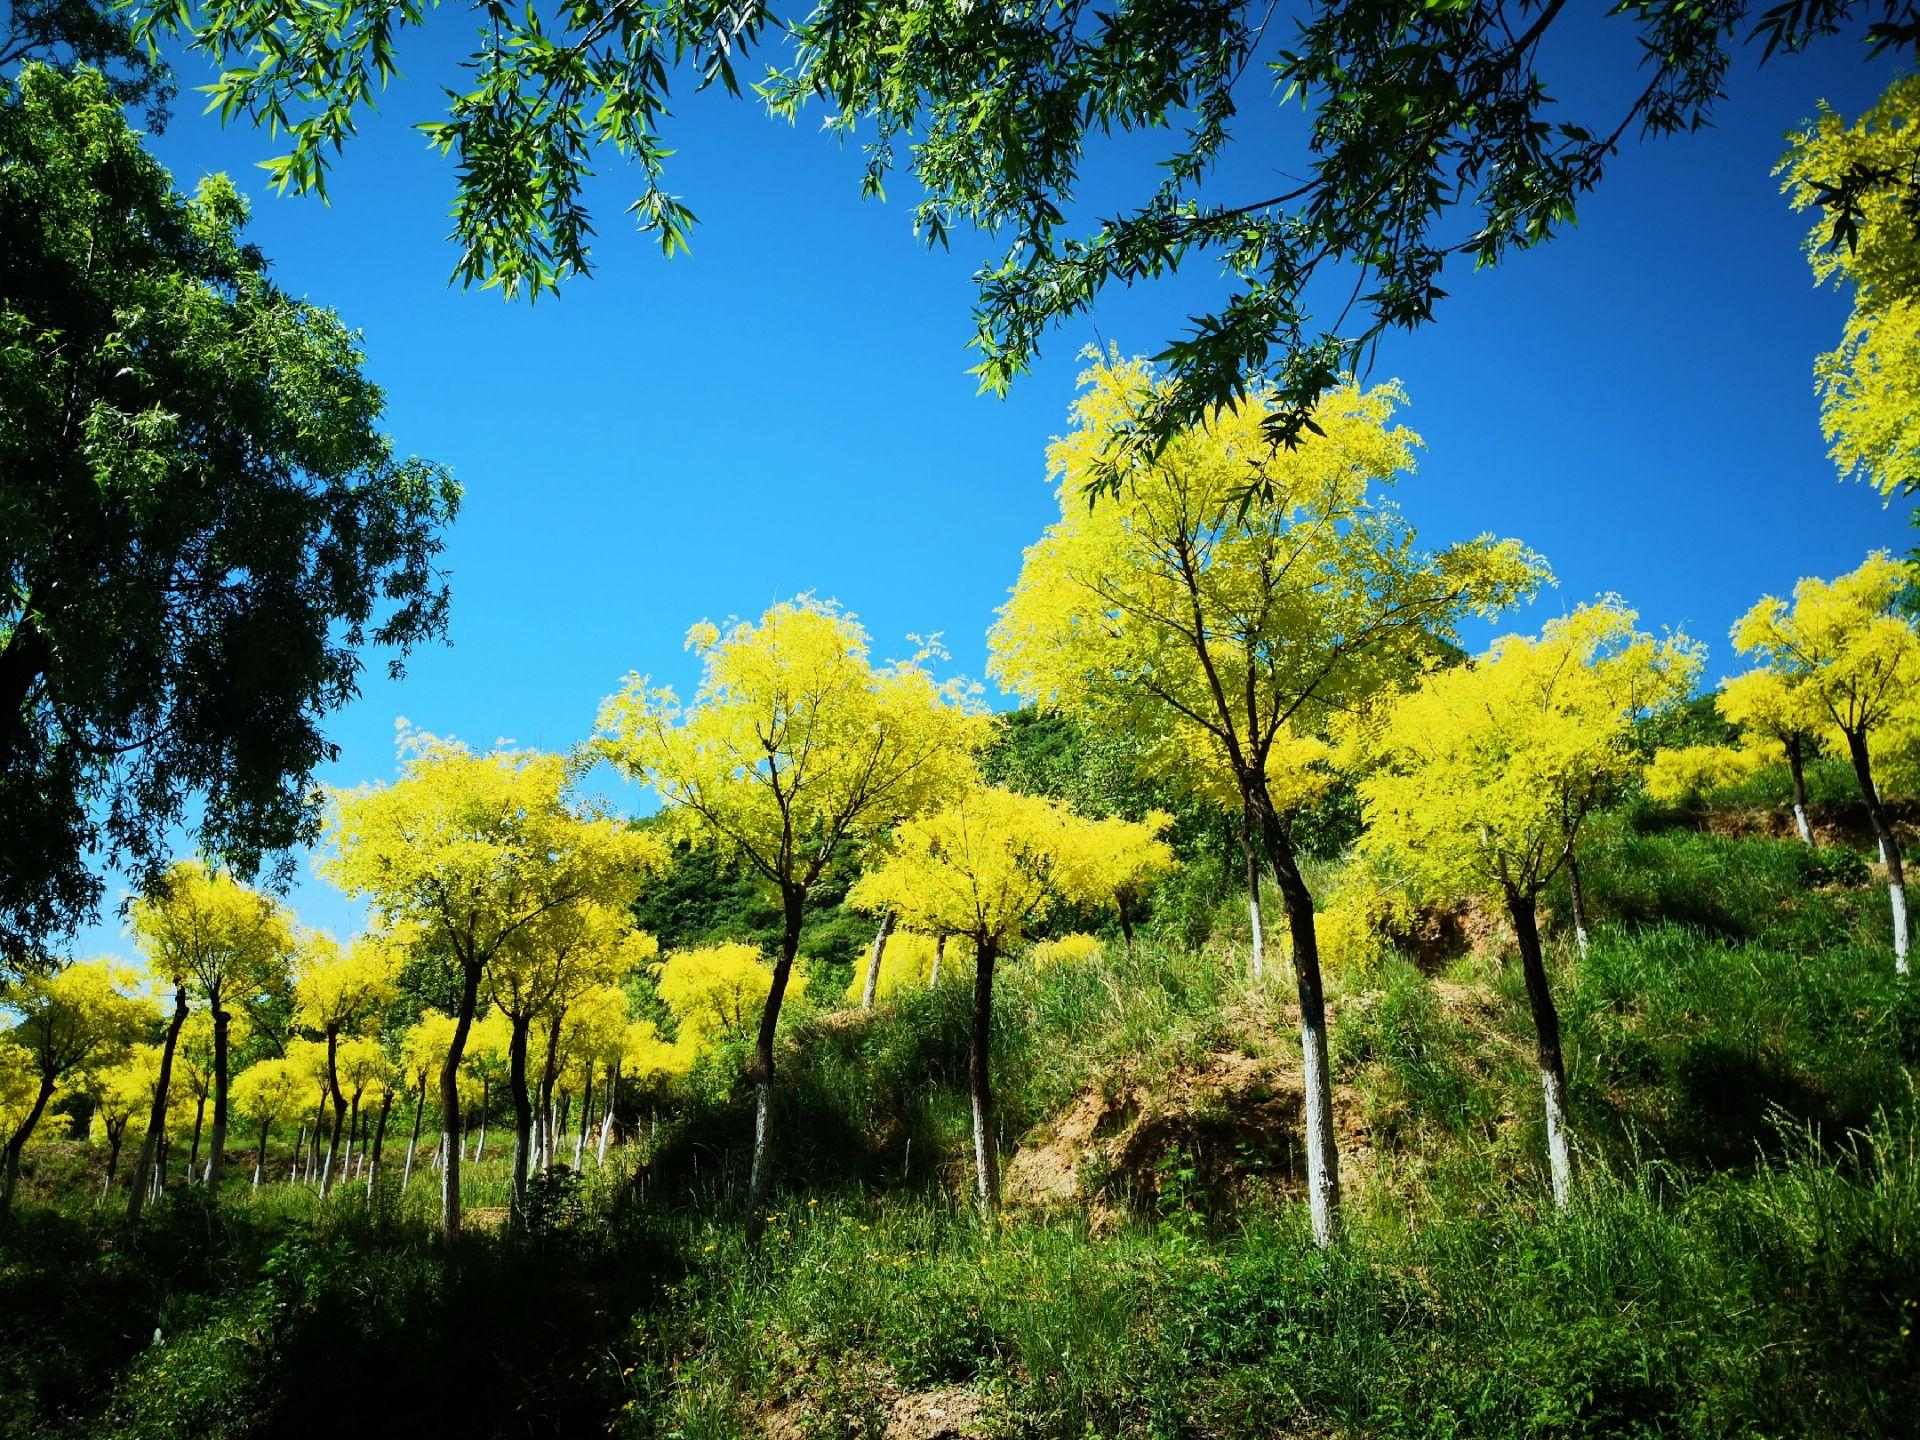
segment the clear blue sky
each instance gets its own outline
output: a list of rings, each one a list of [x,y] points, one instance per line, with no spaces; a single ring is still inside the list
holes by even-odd
[[[395,717],[473,742],[565,747],[590,731],[597,703],[634,667],[688,688],[684,629],[811,588],[859,612],[883,655],[902,651],[906,632],[943,632],[962,672],[984,672],[984,630],[1052,509],[1042,448],[1064,425],[1080,349],[1097,335],[1133,353],[1154,350],[1218,292],[1211,273],[1108,298],[1096,317],[1053,336],[1044,363],[1005,402],[977,396],[968,374],[970,274],[990,246],[961,236],[951,254],[927,253],[911,235],[908,205],[858,199],[858,158],[806,124],[794,129],[720,96],[687,99],[670,127],[672,185],[701,217],[692,255],[666,262],[624,220],[634,178],[610,156],[598,182],[599,274],[532,308],[448,287],[450,169],[413,134],[469,36],[463,17],[445,13],[332,179],[332,204],[269,195],[256,168],[270,142],[244,127],[222,131],[189,93],[156,149],[182,184],[224,168],[254,196],[254,232],[284,288],[335,308],[360,329],[398,447],[450,464],[467,491],[446,555],[454,592],[451,645],[419,653],[397,686],[374,661],[361,699],[332,722],[342,757],[322,778],[344,784],[391,774]],[[1546,554],[1562,580],[1546,607],[1617,590],[1654,623],[1712,641],[1714,674],[1728,666],[1727,627],[1760,593],[1857,564],[1869,547],[1910,545],[1904,515],[1835,480],[1818,431],[1810,361],[1838,335],[1844,300],[1815,290],[1771,171],[1787,131],[1822,99],[1857,114],[1894,73],[1850,43],[1736,72],[1716,130],[1625,151],[1571,233],[1493,273],[1456,272],[1435,326],[1388,341],[1372,378],[1403,380],[1427,454],[1397,497],[1429,542],[1490,530],[1519,536]],[[1624,30],[1615,24],[1563,44],[1547,73],[1578,119],[1609,113],[1580,103],[1634,78]],[[1247,197],[1297,150],[1298,119],[1280,119],[1255,81],[1243,145],[1222,185]],[[1149,183],[1152,148],[1119,143],[1099,156],[1082,197],[1098,208]],[[309,877],[293,896],[306,919],[349,929],[352,910]],[[122,948],[111,916],[88,939]],[[210,77],[188,59],[188,85]]]

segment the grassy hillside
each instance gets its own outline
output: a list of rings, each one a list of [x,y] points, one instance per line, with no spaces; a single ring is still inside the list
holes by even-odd
[[[1596,942],[1584,959],[1562,938],[1554,952],[1583,1168],[1578,1203],[1564,1216],[1548,1205],[1529,1019],[1498,928],[1461,916],[1450,949],[1334,975],[1331,999],[1349,1235],[1332,1253],[1311,1247],[1293,1168],[1298,1062],[1284,980],[1248,983],[1242,911],[1223,900],[1201,946],[1162,932],[1093,966],[1007,971],[996,1038],[1011,1213],[994,1229],[966,1205],[965,985],[943,983],[869,1017],[813,1011],[793,1027],[782,1081],[783,1187],[761,1252],[746,1251],[737,1208],[751,1123],[744,1086],[718,1067],[603,1168],[546,1180],[525,1234],[474,1234],[450,1257],[429,1228],[427,1183],[374,1203],[277,1187],[215,1208],[186,1191],[129,1234],[79,1202],[23,1204],[0,1263],[0,1430],[24,1435],[611,1434],[626,1436],[1213,1436],[1904,1435],[1920,1431],[1920,1157],[1912,1078],[1920,1057],[1920,991],[1892,976],[1881,891],[1856,855],[1612,816],[1584,866]],[[44,1153],[29,1198],[88,1194],[78,1151]],[[499,1204],[505,1184],[497,1147],[469,1181],[475,1205]]]

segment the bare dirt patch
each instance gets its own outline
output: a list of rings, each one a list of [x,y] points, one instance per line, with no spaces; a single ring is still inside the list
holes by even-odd
[[[1043,1208],[1086,1207],[1098,1224],[1112,1221],[1119,1209],[1152,1210],[1172,1185],[1189,1186],[1189,1194],[1214,1209],[1229,1207],[1235,1194],[1252,1183],[1292,1187],[1305,1181],[1303,1098],[1299,1059],[1274,1042],[1287,1031],[1267,1027],[1268,1049],[1211,1051],[1199,1062],[1148,1083],[1114,1076],[1080,1094],[1057,1118],[1031,1132],[1011,1160],[1003,1183],[1008,1204]],[[1354,1098],[1336,1089],[1336,1125],[1344,1160],[1358,1160],[1368,1147]]]
[[[992,1433],[987,1400],[977,1391],[962,1385],[902,1395],[891,1405],[882,1440],[983,1440]]]

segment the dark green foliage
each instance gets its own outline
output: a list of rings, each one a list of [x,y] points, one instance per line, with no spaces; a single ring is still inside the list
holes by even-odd
[[[29,60],[67,69],[85,65],[102,72],[113,98],[123,107],[142,107],[149,130],[164,131],[177,87],[164,61],[133,37],[133,16],[125,9],[96,0],[8,0],[8,22],[0,40],[0,70],[12,69]]]
[[[1708,745],[1731,745],[1738,739],[1738,731],[1720,716],[1712,693],[1703,693],[1641,720],[1634,726],[1634,738],[1642,754],[1650,756],[1659,750]]]
[[[379,429],[384,397],[364,377],[356,337],[333,314],[288,297],[268,282],[266,260],[244,240],[245,204],[227,179],[210,177],[189,200],[141,147],[100,73],[30,66],[0,85],[0,469],[5,481],[0,517],[0,825],[11,838],[0,861],[0,940],[28,947],[69,930],[96,910],[104,861],[145,883],[173,853],[184,825],[206,853],[246,871],[314,833],[313,773],[334,755],[322,722],[356,694],[366,643],[406,650],[444,631],[447,594],[434,565],[460,490],[439,466],[397,458]]]
[[[1239,0],[1141,0],[1112,8],[1081,0],[951,9],[898,0],[861,6],[733,7],[708,0],[669,0],[637,12],[612,0],[582,0],[556,16],[495,14],[465,71],[442,70],[446,107],[439,118],[412,116],[458,171],[454,223],[459,279],[533,297],[590,268],[587,182],[593,148],[609,144],[641,169],[635,214],[668,256],[685,247],[695,214],[666,184],[668,86],[749,86],[777,117],[820,106],[829,131],[864,145],[863,193],[881,196],[897,163],[911,168],[916,232],[933,245],[971,227],[1001,247],[978,271],[974,342],[984,385],[1002,391],[1030,367],[1052,327],[1095,308],[1103,292],[1193,267],[1221,275],[1224,295],[1161,352],[1177,382],[1117,438],[1101,485],[1117,485],[1131,460],[1255,387],[1277,391],[1272,438],[1288,445],[1313,431],[1312,408],[1324,391],[1367,362],[1385,333],[1430,322],[1450,264],[1494,265],[1561,232],[1627,137],[1680,134],[1710,123],[1736,53],[1795,49],[1840,27],[1906,48],[1920,36],[1902,0],[1798,0],[1786,5],[1629,0],[1596,17],[1621,43],[1565,32],[1586,7],[1512,0],[1316,0],[1274,23],[1270,6]],[[143,3],[154,37],[183,34],[223,67],[213,104],[288,137],[286,152],[266,162],[284,188],[324,191],[328,165],[395,69],[418,73],[406,46],[426,11],[416,3]],[[1217,167],[1233,146],[1249,75],[1266,75],[1273,104],[1302,104],[1305,174],[1222,194]],[[1090,148],[1115,132],[1157,133],[1155,177],[1090,219],[1075,202]],[[1573,47],[1617,57],[1598,92],[1621,96],[1597,110],[1562,111],[1542,58]],[[1331,329],[1312,314],[1313,297],[1329,288],[1352,297]],[[291,61],[261,63],[260,34]]]

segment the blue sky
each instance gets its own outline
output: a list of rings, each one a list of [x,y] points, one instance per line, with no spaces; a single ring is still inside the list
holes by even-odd
[[[253,231],[285,288],[335,308],[361,330],[398,447],[450,464],[467,491],[446,555],[455,594],[450,645],[418,653],[398,686],[371,664],[363,698],[332,722],[341,757],[322,778],[347,784],[391,773],[395,717],[474,742],[564,747],[589,732],[598,701],[632,668],[688,687],[684,629],[812,588],[860,613],[883,655],[902,652],[907,632],[944,632],[957,669],[984,672],[984,630],[1053,507],[1042,449],[1064,425],[1081,347],[1097,336],[1130,352],[1151,352],[1220,291],[1212,273],[1108,298],[1095,316],[1053,336],[1042,364],[1006,401],[977,396],[968,371],[970,272],[991,248],[963,234],[945,255],[913,239],[907,203],[858,199],[858,158],[805,123],[792,128],[718,95],[687,98],[670,127],[672,185],[701,217],[692,254],[664,262],[622,215],[635,178],[610,156],[597,183],[599,274],[532,308],[448,286],[450,169],[413,134],[466,41],[464,22],[444,12],[331,180],[332,203],[270,196],[254,163],[271,149],[262,135],[199,115],[192,94],[155,147],[181,184],[224,168],[255,197]],[[1547,608],[1617,590],[1652,624],[1680,627],[1713,644],[1713,674],[1728,667],[1727,627],[1761,593],[1855,565],[1869,548],[1910,544],[1904,515],[1835,480],[1819,434],[1809,365],[1839,332],[1845,301],[1814,288],[1771,171],[1787,131],[1822,99],[1857,114],[1894,74],[1847,43],[1735,73],[1715,130],[1625,151],[1571,233],[1493,273],[1456,272],[1435,326],[1387,342],[1371,379],[1400,378],[1428,451],[1397,497],[1428,542],[1490,531],[1518,536],[1546,554],[1562,581]],[[1571,117],[1597,119],[1635,62],[1618,25],[1570,37],[1546,68]],[[1282,118],[1255,81],[1242,145],[1221,185],[1249,196],[1298,150],[1298,117]],[[1150,183],[1154,146],[1122,142],[1099,152],[1082,194],[1097,209]],[[292,897],[309,921],[351,928],[348,904],[309,877]],[[87,938],[121,949],[112,917]],[[186,84],[210,77],[187,59]]]

